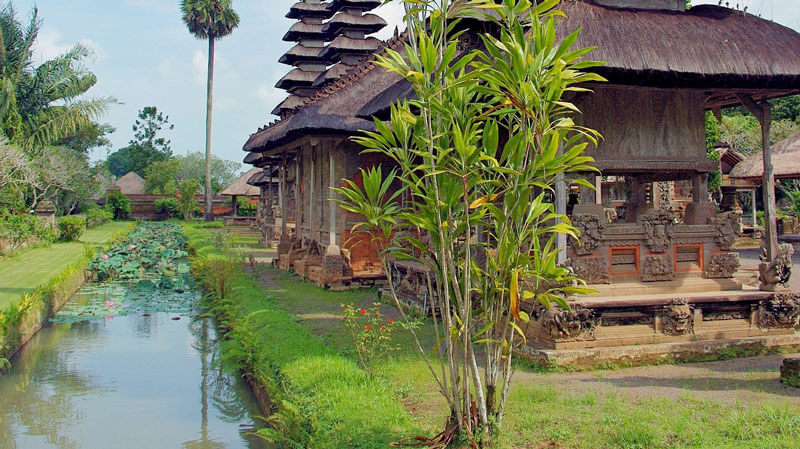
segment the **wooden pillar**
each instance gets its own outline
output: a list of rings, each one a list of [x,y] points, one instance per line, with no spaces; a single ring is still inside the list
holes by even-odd
[[[238,215],[238,199],[237,195],[233,195],[232,198],[232,209],[233,211],[232,216],[235,217]]]
[[[286,154],[283,152],[282,157],[280,170],[279,199],[279,207],[281,211],[281,234],[288,234],[287,223],[287,203],[286,198],[288,193],[287,190],[287,161]]]
[[[336,199],[336,194],[333,190],[336,186],[335,166],[334,149],[334,145],[329,145],[328,151],[329,167],[329,189],[328,193],[329,197],[329,248],[328,253],[334,250],[338,250],[336,231],[336,202],[332,200]]]
[[[754,233],[756,228],[758,227],[757,208],[757,199],[756,188],[753,188],[751,191],[752,218],[753,228],[754,226]]]
[[[708,202],[708,182],[707,184],[708,174],[697,174],[692,178],[693,190],[693,202],[700,203],[704,202]]]
[[[601,205],[603,204],[602,189],[603,183],[603,179],[602,175],[595,175],[595,204]]]
[[[298,148],[297,150],[295,162],[295,208],[295,230],[296,236],[302,240],[302,227],[303,211],[302,178],[302,148]]]
[[[315,216],[317,208],[315,206],[315,185],[316,167],[318,144],[316,143],[312,143],[311,148],[309,186],[309,207],[308,211],[309,229],[309,236],[313,239],[318,230],[315,226]],[[316,240],[319,241],[318,237]]]
[[[762,183],[765,220],[765,236],[764,241],[767,260],[771,261],[775,260],[778,254],[777,220],[775,190],[774,169],[771,156],[770,130],[771,126],[771,105],[765,100],[757,104],[751,96],[743,94],[738,95],[744,105],[758,120],[761,126],[762,133],[763,165],[764,170]]]
[[[630,197],[628,198],[626,214],[626,222],[633,223],[637,221],[639,213],[646,208],[646,184],[641,182],[639,178],[635,176],[626,176],[626,182],[630,187]]]

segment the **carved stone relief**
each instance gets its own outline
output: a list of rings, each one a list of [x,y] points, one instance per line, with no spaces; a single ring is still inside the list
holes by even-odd
[[[762,328],[800,328],[800,294],[794,293],[783,294],[779,293],[773,299],[762,301],[759,307],[759,326]]]
[[[596,257],[578,257],[570,259],[570,264],[576,276],[582,279],[589,284],[607,284],[611,282],[608,264],[604,258]]]
[[[792,261],[792,257],[794,253],[794,247],[790,244],[781,244],[779,247],[778,255],[774,261],[766,261],[766,248],[763,255],[761,256],[762,262],[759,266],[759,278],[762,290],[774,290],[779,284],[784,285],[788,283],[791,277]]]
[[[573,250],[578,255],[588,255],[593,254],[595,250],[600,246],[605,229],[605,225],[600,220],[598,216],[587,214],[574,215],[571,219],[573,224],[580,232],[577,245],[573,240]]]
[[[743,234],[742,217],[741,211],[733,211],[720,214],[712,221],[716,228],[717,235],[715,241],[719,247],[724,250],[732,250],[737,239]]]
[[[652,255],[646,257],[642,269],[642,280],[647,282],[658,281],[669,281],[674,279],[674,267],[672,255],[663,254],[665,255]]]
[[[676,336],[685,335],[693,333],[693,308],[689,304],[688,298],[677,298],[672,300],[671,304],[664,307],[663,314],[663,332],[668,335]]]
[[[709,279],[715,279],[732,278],[734,274],[738,271],[741,265],[740,259],[738,253],[724,253],[720,254],[713,254],[706,265],[705,277]]]
[[[580,306],[573,306],[571,310],[566,310],[554,305],[549,311],[541,306],[537,306],[534,313],[536,319],[549,335],[554,340],[562,342],[567,341],[586,341],[595,339],[595,330],[600,324],[600,319],[594,311]]]
[[[662,210],[654,210],[642,215],[640,219],[641,224],[645,227],[645,235],[648,247],[654,252],[665,252],[670,249],[675,235],[675,229],[674,218],[669,212]]]

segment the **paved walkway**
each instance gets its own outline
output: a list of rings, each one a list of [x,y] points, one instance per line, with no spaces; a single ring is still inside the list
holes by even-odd
[[[58,275],[69,266],[79,260],[84,253],[84,244],[97,245],[108,244],[115,234],[125,231],[131,226],[131,222],[112,222],[86,231],[79,242],[55,243],[48,247],[38,248],[26,250],[12,258],[0,260],[0,310],[17,301],[25,294],[30,292],[40,285],[45,285]]]

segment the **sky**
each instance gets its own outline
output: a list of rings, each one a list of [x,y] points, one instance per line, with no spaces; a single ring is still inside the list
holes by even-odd
[[[97,85],[88,92],[91,97],[115,97],[118,101],[102,120],[118,129],[111,136],[112,148],[117,149],[127,145],[133,134],[131,127],[139,109],[152,105],[169,116],[174,129],[163,134],[171,140],[174,154],[205,150],[205,92],[207,57],[207,42],[192,37],[181,20],[178,0],[13,0],[19,19],[25,22],[34,4],[38,7],[42,25],[34,56],[36,63],[52,58],[80,41],[94,49],[94,56],[85,66],[99,77]],[[218,156],[240,162],[245,154],[241,148],[251,133],[276,118],[270,112],[287,94],[273,86],[291,68],[276,61],[294,44],[280,40],[293,21],[284,17],[295,0],[234,0],[233,4],[241,18],[240,26],[229,36],[217,41],[214,99],[212,151]],[[800,0],[729,0],[730,6],[748,7],[748,12],[776,21],[800,31]],[[402,21],[402,7],[397,0],[375,11],[391,24],[376,36],[386,39]],[[107,150],[98,150],[92,155],[95,160],[105,158]],[[716,4],[719,0],[693,0],[694,4]]]

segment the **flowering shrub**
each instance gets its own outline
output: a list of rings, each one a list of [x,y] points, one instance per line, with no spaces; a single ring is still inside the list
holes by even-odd
[[[375,303],[370,309],[356,308],[351,305],[341,305],[344,315],[343,322],[352,335],[359,362],[367,373],[372,374],[372,366],[374,361],[380,358],[388,352],[397,349],[391,343],[391,337],[396,325],[392,318],[387,319],[379,313],[379,304]]]
[[[113,218],[113,213],[105,209],[96,208],[92,208],[85,212],[86,222],[87,228],[91,228],[110,222]]]

